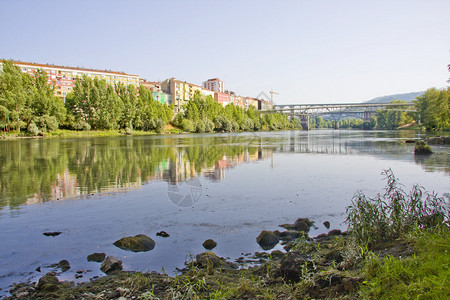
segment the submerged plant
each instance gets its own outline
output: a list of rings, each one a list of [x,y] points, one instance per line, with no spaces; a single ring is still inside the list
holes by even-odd
[[[434,193],[425,192],[423,187],[414,185],[410,193],[406,193],[391,169],[382,172],[387,182],[384,194],[379,194],[374,198],[369,198],[360,191],[355,194],[352,200],[352,205],[347,208],[347,216],[346,223],[348,224],[349,230],[358,243],[363,244],[373,245],[384,240],[389,240],[397,238],[402,234],[406,233],[415,226],[422,228],[434,227],[443,223],[448,217],[448,212],[443,198]]]

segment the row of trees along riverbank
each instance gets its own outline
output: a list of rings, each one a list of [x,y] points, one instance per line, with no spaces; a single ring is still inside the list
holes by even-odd
[[[278,114],[270,115],[261,117],[257,110],[251,108],[247,110],[231,105],[224,107],[216,102],[211,96],[203,97],[198,92],[185,108],[185,112],[174,115],[174,107],[159,103],[153,97],[151,91],[147,90],[142,86],[138,88],[132,85],[108,85],[106,81],[85,77],[76,80],[73,91],[67,95],[65,103],[54,95],[52,87],[47,84],[48,78],[46,73],[40,69],[32,76],[23,72],[9,61],[3,61],[3,70],[0,76],[0,130],[24,132],[28,134],[35,135],[60,128],[75,130],[112,130],[123,129],[128,132],[133,130],[152,131],[160,132],[169,122],[187,132],[204,132],[223,131],[228,132],[262,130],[276,130],[296,128],[301,128],[300,122],[296,120],[289,121],[286,115]]]
[[[161,132],[166,125],[170,123],[186,132],[211,132],[215,131],[226,132],[294,129],[301,128],[300,121],[296,119],[289,120],[287,116],[282,114],[269,114],[262,116],[253,107],[247,110],[231,105],[224,107],[218,103],[210,96],[205,97],[197,93],[191,101],[187,104],[183,113],[174,114],[174,107],[159,103],[153,98],[152,93],[141,86],[137,89],[132,85],[119,84],[114,86],[107,84],[106,81],[85,77],[76,80],[73,91],[67,95],[65,103],[55,96],[52,87],[47,84],[48,80],[47,74],[42,70],[35,72],[34,76],[24,73],[10,61],[3,61],[3,70],[0,74],[0,131],[7,132],[12,131],[35,135],[60,128],[74,130],[115,130],[122,129],[128,132],[136,130]],[[385,129],[395,129],[403,125],[419,120],[427,130],[446,130],[450,129],[449,90],[440,90],[432,88],[415,100],[417,113],[394,111],[381,111],[367,123],[357,119],[349,119],[341,121],[340,128]],[[312,127],[323,128],[335,126],[333,122],[318,117],[313,120]]]
[[[371,118],[369,122],[365,122],[361,119],[357,118],[350,118],[339,121],[339,128],[372,129],[397,129],[408,124],[421,123],[421,127],[431,131],[444,130],[450,130],[450,90],[431,88],[426,91],[423,95],[416,98],[414,108],[415,112],[388,110],[378,111],[376,115]],[[325,120],[319,116],[312,120],[311,127],[316,128],[335,128],[334,120],[327,119]],[[397,100],[390,103],[405,103],[407,101]]]

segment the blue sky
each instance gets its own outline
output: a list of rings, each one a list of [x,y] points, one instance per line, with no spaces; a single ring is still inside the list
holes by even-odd
[[[243,96],[256,96],[262,91],[267,92],[272,89],[281,94],[275,96],[275,102],[280,104],[297,103],[339,103],[361,102],[383,95],[421,91],[431,87],[444,88],[450,75],[446,68],[450,61],[450,0],[406,1],[398,0],[358,1],[348,0],[270,1],[204,0],[188,1],[117,1],[113,0],[97,1],[24,1],[0,0],[0,58],[100,69],[109,69],[138,75],[151,81],[162,80],[171,77],[198,84],[210,78],[218,77],[225,81],[225,87]]]

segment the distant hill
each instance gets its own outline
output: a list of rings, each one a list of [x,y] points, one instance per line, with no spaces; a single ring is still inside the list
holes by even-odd
[[[388,103],[394,100],[403,100],[408,102],[412,102],[415,98],[424,94],[424,90],[420,92],[415,92],[400,94],[388,95],[374,98],[374,99],[364,102],[367,103]]]

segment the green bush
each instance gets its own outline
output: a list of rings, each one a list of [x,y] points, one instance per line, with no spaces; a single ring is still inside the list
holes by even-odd
[[[39,134],[40,132],[38,128],[35,123],[34,124],[33,122],[29,124],[27,128],[28,133],[29,133],[34,136],[40,135]]]
[[[214,123],[214,122],[208,119],[207,119],[204,121],[205,125],[205,132],[213,132],[215,128]]]
[[[58,129],[58,122],[55,116],[44,115],[42,116],[33,118],[34,122],[39,129],[44,132],[48,131],[52,131]]]
[[[89,131],[91,128],[90,124],[83,120],[80,119],[74,123],[72,127],[74,130],[83,131]]]
[[[182,130],[186,132],[194,132],[195,130],[195,125],[191,120],[187,119],[183,119],[182,123],[181,121],[181,126]]]

